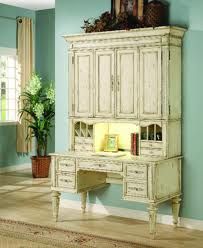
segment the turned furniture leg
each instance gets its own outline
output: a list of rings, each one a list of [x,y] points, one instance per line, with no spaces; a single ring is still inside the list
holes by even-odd
[[[86,207],[86,206],[87,192],[82,192],[81,195],[81,208],[83,213],[85,213]]]
[[[176,228],[178,223],[179,212],[181,199],[179,196],[172,199],[172,207],[173,219],[173,223]]]
[[[150,234],[154,236],[152,237],[155,238],[156,231],[156,227],[157,211],[158,209],[156,204],[152,203],[152,205],[151,203],[148,209],[149,211],[149,220],[150,230]]]
[[[53,216],[56,222],[58,220],[58,216],[59,208],[60,197],[61,193],[56,191],[53,191],[52,194],[52,202],[53,212]]]

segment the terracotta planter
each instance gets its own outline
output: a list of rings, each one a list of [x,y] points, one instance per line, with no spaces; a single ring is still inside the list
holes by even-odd
[[[49,156],[43,156],[41,157],[33,156],[31,157],[32,163],[32,174],[33,178],[47,178],[49,174],[49,170],[51,159],[51,157]]]

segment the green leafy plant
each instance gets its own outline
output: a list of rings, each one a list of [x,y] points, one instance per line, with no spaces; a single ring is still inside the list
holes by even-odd
[[[47,84],[43,83],[41,78],[36,74],[34,73],[31,78],[28,85],[25,90],[20,96],[21,101],[22,103],[22,107],[19,111],[20,115],[20,119],[24,118],[28,123],[28,128],[30,129],[28,133],[27,139],[31,139],[32,137],[36,137],[36,146],[37,156],[47,156],[47,145],[48,137],[51,136],[51,129],[53,126],[53,121],[55,114],[55,92],[52,83]]]

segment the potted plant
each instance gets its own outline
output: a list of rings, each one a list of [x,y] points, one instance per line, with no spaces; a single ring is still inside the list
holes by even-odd
[[[51,133],[51,129],[53,125],[53,121],[55,114],[55,92],[51,83],[47,84],[43,83],[41,79],[38,75],[34,73],[31,78],[28,85],[25,90],[20,96],[22,100],[22,107],[19,112],[20,114],[20,119],[23,118],[28,122],[28,134],[27,139],[32,139],[34,136],[36,140],[36,156],[31,156],[32,164],[32,174],[34,178],[41,178],[48,177],[49,172],[49,168],[51,160],[51,157],[47,155],[47,144],[48,138]]]

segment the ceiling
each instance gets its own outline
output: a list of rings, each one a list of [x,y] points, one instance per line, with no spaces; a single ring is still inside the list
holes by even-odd
[[[55,0],[0,0],[0,3],[14,6],[28,9],[33,10],[38,10],[54,8],[55,6]]]

